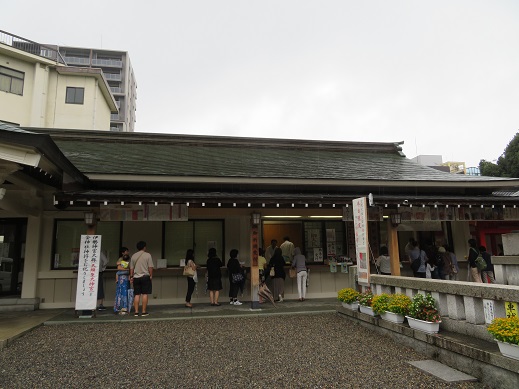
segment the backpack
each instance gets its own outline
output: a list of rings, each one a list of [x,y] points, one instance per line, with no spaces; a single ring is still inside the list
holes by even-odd
[[[475,263],[478,270],[481,271],[485,270],[487,266],[487,264],[482,255],[481,252],[477,252],[478,254],[477,258],[475,259]],[[475,249],[474,251],[476,251]]]

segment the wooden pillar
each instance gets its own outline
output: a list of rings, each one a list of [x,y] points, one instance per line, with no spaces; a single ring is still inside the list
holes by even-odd
[[[390,219],[387,219],[388,239],[389,252],[390,260],[391,274],[396,276],[400,276],[400,268],[399,251],[398,242],[397,227],[393,226]]]

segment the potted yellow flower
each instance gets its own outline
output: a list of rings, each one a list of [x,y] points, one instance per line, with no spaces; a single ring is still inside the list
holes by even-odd
[[[501,353],[505,356],[516,359],[519,359],[519,317],[508,317],[506,318],[498,318],[494,319],[487,329],[490,334],[494,337],[498,344]]]
[[[408,318],[409,327],[431,334],[439,332],[439,325],[441,322],[441,317],[436,307],[436,302],[430,293],[425,295],[418,293],[413,297],[412,302],[409,308],[409,314],[404,317]]]
[[[409,308],[412,302],[410,298],[403,294],[382,294],[374,296],[372,304],[372,308],[375,313],[380,315],[382,319],[396,323],[403,323],[405,319],[405,315],[409,314]]]
[[[360,294],[359,298],[359,302],[360,312],[363,313],[367,314],[371,316],[375,316],[375,314],[373,311],[372,307],[372,303],[374,296],[370,288],[366,288],[365,291]]]
[[[338,291],[338,300],[341,301],[343,307],[350,309],[355,311],[358,310],[358,300],[360,293],[352,288],[345,288]]]

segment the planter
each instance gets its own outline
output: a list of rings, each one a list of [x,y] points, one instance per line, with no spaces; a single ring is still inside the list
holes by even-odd
[[[407,319],[410,327],[417,330],[427,333],[432,334],[437,333],[439,330],[439,324],[442,322],[430,322],[417,319],[407,316],[405,316]]]
[[[351,304],[343,302],[341,302],[343,307],[350,310],[357,311],[359,306],[358,302],[351,303]]]
[[[385,312],[381,314],[381,318],[387,321],[388,321],[399,324],[404,322],[405,318],[405,316],[386,311],[387,312]]]
[[[360,309],[360,312],[371,316],[375,316],[375,314],[370,306],[359,305]]]
[[[519,345],[512,344],[495,340],[498,344],[501,354],[507,357],[519,360]]]

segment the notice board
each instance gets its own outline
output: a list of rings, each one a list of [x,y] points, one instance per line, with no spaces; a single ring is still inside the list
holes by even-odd
[[[75,308],[77,310],[95,310],[97,301],[97,295],[99,276],[99,269],[101,257],[101,235],[81,235],[79,257],[78,275]]]
[[[358,280],[359,284],[365,285],[369,286],[369,258],[368,225],[367,204],[366,197],[353,199],[353,211],[354,225],[355,241],[357,265]]]

